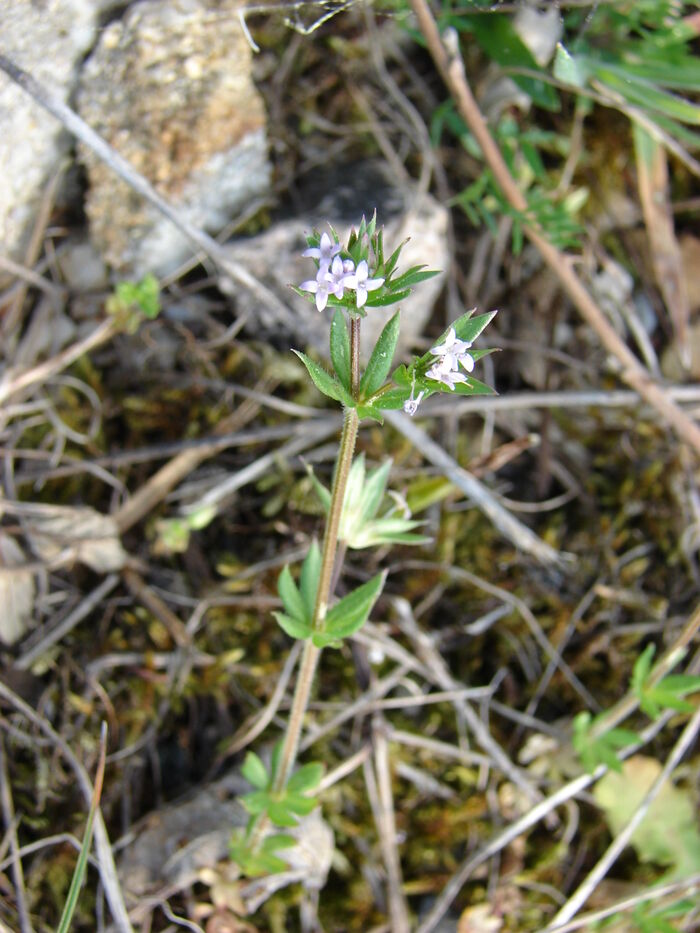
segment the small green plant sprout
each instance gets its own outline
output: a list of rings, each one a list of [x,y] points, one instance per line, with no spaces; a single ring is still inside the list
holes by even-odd
[[[137,331],[144,318],[155,319],[161,311],[160,296],[160,288],[157,278],[149,273],[137,282],[127,281],[119,283],[110,297],[106,301],[106,311],[115,318],[120,326],[128,333],[132,334]]]
[[[239,798],[252,817],[245,831],[239,831],[233,835],[229,849],[231,857],[246,875],[251,877],[286,870],[287,864],[275,854],[278,850],[293,847],[298,840],[286,833],[268,832],[263,836],[260,830],[265,831],[264,820],[271,827],[292,828],[297,825],[298,817],[308,815],[319,803],[308,795],[317,789],[323,773],[323,765],[319,763],[310,763],[301,767],[289,779],[281,791],[275,789],[275,774],[278,768],[282,746],[278,742],[273,752],[270,771],[256,753],[248,752],[241,769],[242,776],[256,789]],[[253,838],[256,834],[263,837],[254,842]]]
[[[652,672],[652,663],[655,652],[655,646],[649,643],[634,665],[632,680],[632,689],[638,700],[640,708],[652,719],[656,719],[664,709],[672,709],[681,712],[694,712],[695,708],[685,697],[700,691],[700,677],[691,675],[669,675],[654,683]]]
[[[412,519],[410,510],[404,498],[394,491],[385,491],[392,464],[390,458],[381,466],[370,472],[366,471],[364,454],[360,454],[353,462],[349,475],[338,535],[341,542],[351,549],[360,549],[389,544],[421,544],[429,542],[430,538],[411,532],[415,528],[424,523]],[[331,499],[330,491],[309,471],[314,487],[324,508],[328,513]],[[391,501],[389,507],[379,515],[379,510],[388,497]]]
[[[383,571],[336,599],[333,590],[342,569],[339,550],[390,544],[421,544],[427,540],[413,531],[421,523],[412,519],[406,503],[397,494],[386,491],[392,461],[367,471],[363,455],[352,461],[360,421],[366,418],[381,422],[383,410],[402,409],[413,415],[422,399],[436,392],[467,395],[492,393],[492,389],[472,376],[477,362],[489,350],[474,350],[472,345],[494,315],[468,312],[454,321],[428,353],[392,370],[399,334],[399,311],[386,323],[361,372],[360,335],[361,320],[375,308],[406,300],[414,286],[436,274],[419,264],[400,274],[398,265],[403,243],[385,257],[383,231],[377,228],[376,215],[352,230],[346,243],[341,243],[336,231],[310,234],[304,255],[316,263],[316,275],[293,289],[321,312],[332,309],[329,352],[331,371],[296,350],[316,388],[343,407],[344,418],[331,490],[312,479],[327,514],[322,545],[313,540],[297,575],[286,565],[277,580],[281,608],[273,616],[287,636],[303,642],[293,701],[282,740],[275,749],[269,771],[255,753],[247,754],[242,773],[256,789],[242,799],[251,817],[245,830],[235,834],[230,855],[248,876],[282,870],[285,860],[277,853],[295,843],[291,835],[272,832],[271,827],[291,828],[316,805],[309,795],[319,784],[322,769],[314,763],[294,771],[301,730],[322,648],[338,648],[361,629],[375,608],[388,574]]]
[[[321,556],[318,546],[314,541],[302,566],[299,587],[295,584],[288,566],[281,573],[278,582],[278,592],[285,611],[274,613],[277,622],[289,636],[301,640],[311,638],[316,647],[336,646],[359,630],[367,619],[371,610],[383,587],[385,573],[380,573],[336,603],[326,614],[322,627],[314,627],[313,619],[321,560]]]
[[[161,554],[183,553],[188,549],[191,532],[206,528],[216,516],[216,508],[212,506],[203,506],[190,513],[176,518],[159,520],[156,524],[156,532],[157,536],[155,552]]]
[[[634,744],[640,740],[638,734],[631,730],[620,728],[613,728],[600,732],[604,727],[605,713],[593,718],[587,710],[576,715],[573,724],[572,744],[585,769],[592,773],[602,763],[617,772],[621,772],[621,763],[615,751]]]

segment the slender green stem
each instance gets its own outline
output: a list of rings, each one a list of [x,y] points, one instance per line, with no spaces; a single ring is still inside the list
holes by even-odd
[[[345,492],[353,455],[359,422],[356,409],[347,408],[344,412],[344,420],[332,488],[329,512],[323,541],[320,572],[313,618],[313,631],[322,629],[332,591],[333,572],[338,545],[338,534]],[[316,668],[321,650],[308,639],[305,643],[300,663],[295,691],[277,771],[272,790],[279,793],[285,787],[295,764],[303,721],[308,704]],[[352,393],[356,398],[359,390],[359,350],[360,320],[353,319],[351,323]]]
[[[351,391],[354,398],[357,399],[359,395],[360,371],[360,329],[361,319],[353,317],[351,321]]]

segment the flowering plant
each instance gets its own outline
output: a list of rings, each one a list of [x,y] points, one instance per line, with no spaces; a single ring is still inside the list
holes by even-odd
[[[367,472],[362,454],[352,462],[359,422],[366,417],[382,423],[384,410],[402,409],[412,416],[423,399],[436,392],[473,395],[493,392],[472,376],[476,363],[489,350],[473,349],[473,343],[496,312],[478,315],[468,312],[455,321],[428,352],[391,372],[399,335],[399,311],[384,326],[362,373],[360,365],[360,322],[372,308],[393,304],[406,299],[415,285],[437,274],[418,264],[399,275],[397,269],[403,243],[385,258],[382,229],[377,229],[375,217],[353,229],[345,246],[335,231],[310,234],[304,256],[315,261],[317,273],[294,290],[321,311],[333,308],[330,330],[330,372],[303,353],[295,350],[319,391],[342,405],[344,420],[331,491],[313,480],[328,516],[322,545],[311,543],[296,581],[288,565],[277,580],[281,607],[273,616],[286,634],[304,643],[286,731],[275,749],[269,769],[254,752],[247,755],[241,771],[255,789],[241,799],[251,815],[247,828],[234,836],[230,854],[244,873],[251,875],[279,871],[285,864],[278,852],[296,844],[293,837],[274,828],[293,828],[315,805],[313,794],[322,776],[322,766],[311,763],[294,771],[301,730],[321,650],[327,647],[339,647],[365,624],[383,589],[387,573],[382,571],[335,601],[332,594],[341,568],[336,566],[339,550],[389,544],[421,544],[429,540],[413,531],[420,523],[411,518],[407,505],[398,494],[386,491],[391,462]],[[394,503],[383,507],[388,496]]]

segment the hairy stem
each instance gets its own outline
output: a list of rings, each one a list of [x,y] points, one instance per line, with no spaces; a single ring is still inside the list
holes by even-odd
[[[316,632],[322,629],[332,591],[333,572],[338,546],[338,534],[347,481],[352,461],[359,421],[356,408],[344,410],[344,420],[331,494],[331,499],[322,548],[321,566],[313,618],[313,628]],[[308,638],[304,644],[295,691],[273,788],[274,793],[283,791],[295,764],[303,721],[308,704],[316,668],[321,651]],[[353,319],[351,325],[352,396],[357,397],[359,389],[359,352],[360,320]]]

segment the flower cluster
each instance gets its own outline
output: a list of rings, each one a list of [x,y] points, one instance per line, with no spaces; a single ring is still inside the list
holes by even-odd
[[[460,369],[460,364],[469,374],[473,371],[475,363],[473,356],[468,352],[472,345],[471,341],[464,340],[457,338],[455,328],[451,326],[443,342],[433,347],[429,351],[435,358],[425,373],[425,378],[441,383],[453,391],[457,383],[469,383],[468,377]],[[403,404],[403,410],[412,417],[417,410],[426,390],[422,389],[417,396],[414,396],[415,386],[415,373],[410,396]]]
[[[454,327],[451,327],[443,343],[430,349],[430,353],[437,357],[433,364],[425,373],[426,378],[439,382],[447,386],[453,391],[456,383],[468,383],[468,378],[460,369],[460,364],[469,374],[473,371],[475,362],[472,356],[468,351],[472,345],[471,341],[467,341],[457,338]]]
[[[384,278],[370,278],[367,260],[361,260],[356,267],[353,259],[344,259],[339,255],[342,245],[333,242],[327,233],[322,233],[318,247],[310,247],[303,252],[302,256],[317,259],[319,264],[316,279],[302,282],[300,289],[314,294],[317,310],[321,312],[325,309],[330,295],[338,299],[342,299],[345,289],[356,291],[356,306],[361,309],[367,301],[368,293],[381,287],[384,283]]]

